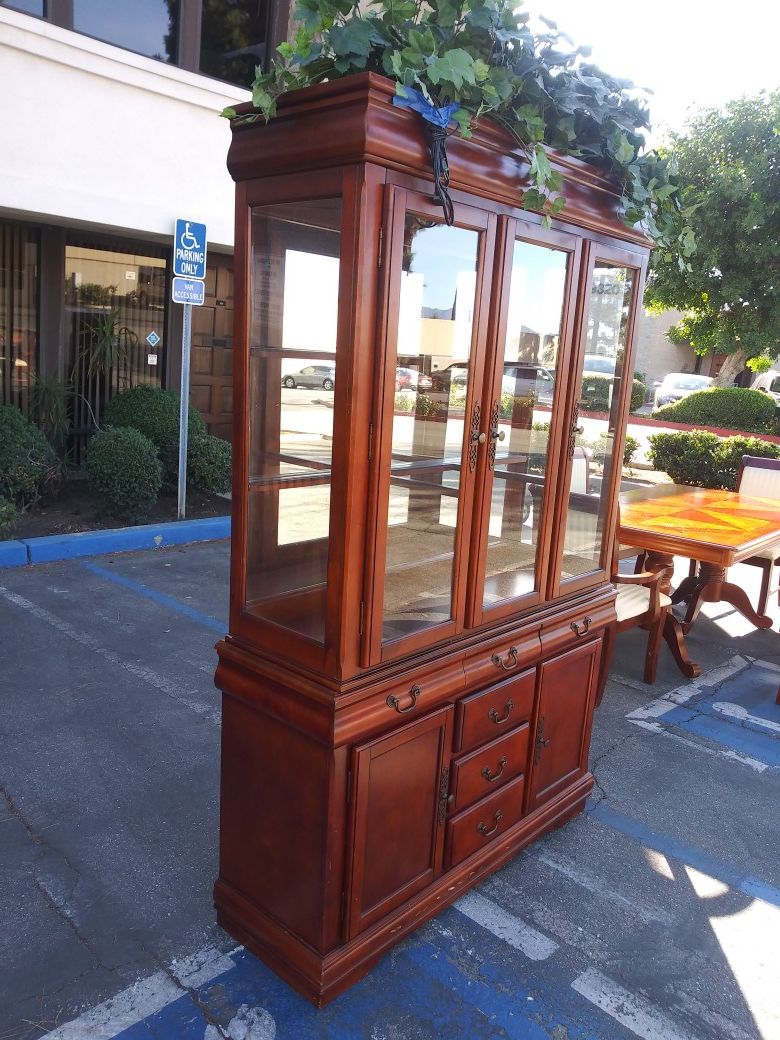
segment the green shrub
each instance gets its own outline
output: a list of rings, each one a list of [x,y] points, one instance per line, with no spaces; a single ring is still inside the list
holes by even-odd
[[[724,438],[721,440],[717,456],[720,481],[716,486],[731,490],[735,489],[737,475],[743,455],[747,455],[771,458],[780,458],[780,446],[755,438],[738,436]]]
[[[652,414],[653,418],[701,426],[712,426],[749,432],[772,432],[775,427],[776,406],[773,399],[767,395],[751,389],[732,387],[713,387],[695,392],[675,403],[656,409]]]
[[[155,502],[162,483],[162,466],[155,446],[149,438],[136,429],[128,427],[111,427],[96,434],[91,440],[86,453],[85,466],[91,484],[103,498],[108,512],[120,519],[136,522],[145,519]]]
[[[108,404],[103,414],[102,421],[103,426],[131,427],[143,433],[157,447],[163,467],[163,479],[169,482],[176,482],[178,469],[179,422],[180,398],[171,392],[146,385],[138,385],[116,395]],[[207,435],[206,426],[200,414],[190,406],[188,416],[188,442],[200,435]]]
[[[37,501],[47,486],[60,476],[60,466],[53,450],[40,429],[26,419],[15,405],[0,406],[0,496],[9,500],[21,511]]]
[[[780,457],[780,446],[755,438],[737,436],[722,438],[711,432],[697,430],[654,434],[649,439],[650,448],[648,454],[655,469],[666,471],[675,483],[701,487],[734,490],[741,457],[745,454],[767,457]]]
[[[616,381],[610,376],[590,375],[583,379],[580,397],[580,407],[584,410],[600,412],[608,412],[610,408],[610,392]],[[644,404],[646,394],[646,388],[639,380],[633,379],[631,393],[630,410],[634,411]]]
[[[638,439],[632,436],[627,434],[625,440],[623,458],[623,465],[627,467],[631,465],[638,450],[640,445]]]
[[[232,462],[232,453],[230,443],[220,438],[209,435],[195,436],[188,444],[187,471],[187,482],[190,487],[215,494],[226,493],[231,490]]]
[[[647,391],[645,384],[639,378],[634,378],[632,383],[630,403],[630,411],[634,412],[640,408],[645,402]]]
[[[7,537],[15,525],[17,517],[17,512],[14,503],[6,498],[0,496],[0,537]]]

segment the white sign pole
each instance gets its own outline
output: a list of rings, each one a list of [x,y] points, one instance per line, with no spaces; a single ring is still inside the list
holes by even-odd
[[[183,313],[180,398],[180,424],[178,474],[178,520],[185,519],[188,431],[188,413],[190,370],[191,329],[191,318],[192,306],[188,304],[183,304]]]

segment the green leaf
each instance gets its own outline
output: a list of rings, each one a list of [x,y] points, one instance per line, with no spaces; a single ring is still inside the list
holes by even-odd
[[[475,85],[474,60],[468,52],[460,48],[456,48],[440,56],[427,68],[427,76],[432,84],[449,83],[459,92],[464,83]]]
[[[330,32],[330,42],[337,57],[347,57],[353,55],[360,55],[366,57],[370,54],[374,28],[372,22],[358,18],[354,18],[339,26],[334,26]]]

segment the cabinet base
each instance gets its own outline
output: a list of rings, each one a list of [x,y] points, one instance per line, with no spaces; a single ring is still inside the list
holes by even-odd
[[[564,793],[505,832],[500,839],[443,875],[418,896],[350,941],[325,955],[321,955],[283,928],[258,906],[220,877],[215,884],[214,899],[219,925],[301,994],[318,1007],[324,1006],[366,974],[393,945],[437,914],[543,834],[560,826],[581,811],[594,782],[592,774],[588,773]]]

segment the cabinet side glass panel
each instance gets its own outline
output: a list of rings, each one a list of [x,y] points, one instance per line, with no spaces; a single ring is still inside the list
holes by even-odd
[[[588,311],[580,400],[581,410],[607,412],[608,419],[583,418],[579,424],[584,433],[576,435],[573,453],[561,577],[565,580],[600,568],[605,531],[608,491],[614,464],[620,466],[621,460],[615,460],[613,454],[618,409],[624,375],[623,364],[632,299],[636,283],[636,272],[630,268],[597,262],[594,269]]]
[[[246,609],[252,614],[323,643],[330,520],[330,501],[338,302],[341,200],[330,199],[254,208],[252,218],[252,246],[249,387],[249,470],[247,540]]]
[[[493,469],[483,602],[484,608],[535,591],[536,584],[539,523],[549,482],[547,464],[550,418],[557,386],[557,368],[566,283],[568,253],[519,240],[514,245],[506,335],[503,351],[499,398],[493,402],[488,461]]]
[[[395,389],[384,596],[383,639],[389,641],[446,621],[452,616],[452,587],[466,403],[476,290],[479,232],[453,226],[448,227],[409,213],[405,224],[394,379]]]

